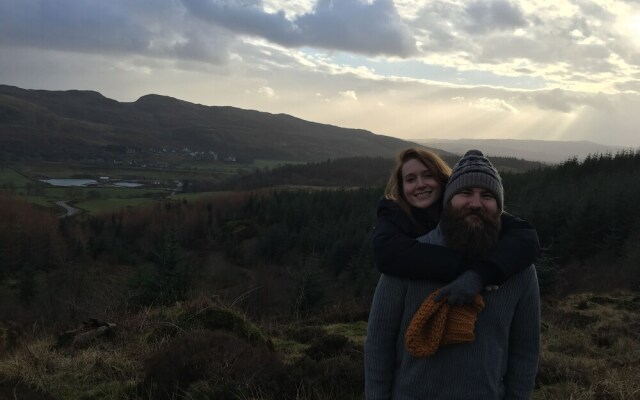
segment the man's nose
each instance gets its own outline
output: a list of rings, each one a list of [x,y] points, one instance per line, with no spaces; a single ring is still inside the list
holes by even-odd
[[[468,207],[473,208],[481,208],[482,206],[482,204],[480,196],[476,194],[473,194],[469,199]]]

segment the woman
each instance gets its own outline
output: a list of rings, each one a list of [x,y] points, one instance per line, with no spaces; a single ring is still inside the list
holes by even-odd
[[[540,249],[537,233],[528,222],[503,212],[501,218],[502,229],[500,239],[493,251],[481,259],[475,260],[467,260],[458,252],[438,245],[419,243],[416,238],[435,228],[442,211],[442,193],[452,170],[442,159],[432,152],[422,149],[410,148],[399,153],[385,191],[385,196],[378,202],[377,219],[372,238],[375,264],[379,271],[385,274],[406,278],[437,280],[443,282],[451,282],[464,271],[471,269],[479,274],[484,285],[499,285],[508,277],[530,266],[534,261]],[[472,297],[466,296],[466,302],[470,302]]]

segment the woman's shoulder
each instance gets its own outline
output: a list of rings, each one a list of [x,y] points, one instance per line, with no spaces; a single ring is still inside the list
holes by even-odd
[[[381,234],[403,234],[413,238],[418,236],[415,225],[413,222],[401,207],[393,200],[385,198],[381,198],[378,203],[377,214],[376,231]]]
[[[403,221],[408,219],[405,213],[401,208],[396,201],[387,198],[383,196],[379,200],[377,206],[377,216],[380,218],[387,218],[389,219]]]
[[[399,209],[399,206],[396,201],[395,201],[384,196],[381,196],[378,201],[377,208],[378,206],[378,210],[383,209]]]

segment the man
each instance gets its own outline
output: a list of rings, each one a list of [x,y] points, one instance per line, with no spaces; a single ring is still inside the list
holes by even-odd
[[[366,400],[471,399],[530,399],[537,368],[539,348],[540,302],[536,269],[532,266],[508,279],[499,289],[478,293],[482,288],[482,281],[475,271],[467,271],[445,288],[440,282],[412,280],[382,275],[376,289],[370,315],[365,351]],[[464,252],[469,258],[480,257],[491,249],[498,239],[503,201],[503,190],[500,175],[481,152],[472,149],[454,167],[443,197],[444,210],[438,227],[418,240],[451,247]],[[473,305],[461,305],[476,295]]]

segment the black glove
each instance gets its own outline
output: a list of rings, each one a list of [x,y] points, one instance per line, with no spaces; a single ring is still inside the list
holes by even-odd
[[[483,282],[480,275],[476,271],[468,270],[459,275],[454,281],[440,289],[438,294],[435,299],[436,302],[440,301],[446,297],[448,297],[447,301],[449,304],[456,305],[468,304],[472,303],[475,296],[480,293],[483,287]]]

